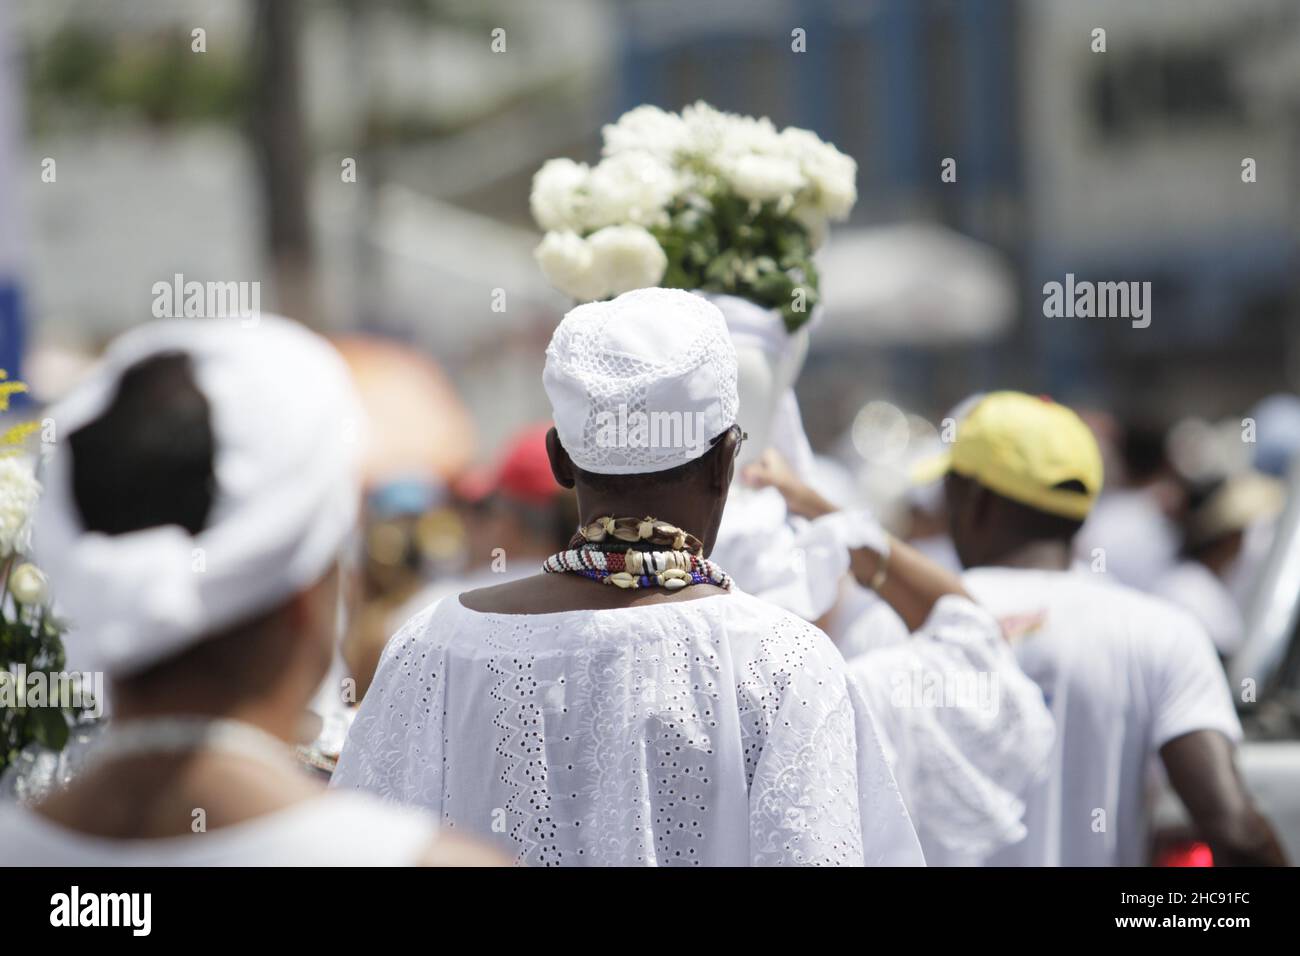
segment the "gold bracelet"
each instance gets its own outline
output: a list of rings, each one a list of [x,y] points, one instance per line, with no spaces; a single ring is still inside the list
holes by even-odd
[[[868,585],[871,590],[878,593],[885,583],[887,578],[888,566],[888,554],[879,554],[879,565],[877,571],[872,577]]]

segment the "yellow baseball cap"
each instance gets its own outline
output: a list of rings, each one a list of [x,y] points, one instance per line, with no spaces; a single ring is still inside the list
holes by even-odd
[[[971,479],[997,494],[1044,512],[1076,520],[1085,520],[1103,487],[1102,455],[1092,432],[1073,410],[1050,399],[1009,390],[986,394],[956,425],[956,436],[950,451],[940,458],[926,463],[914,473],[914,480],[933,479],[949,471]],[[1060,487],[1069,482],[1080,482],[1084,490]]]

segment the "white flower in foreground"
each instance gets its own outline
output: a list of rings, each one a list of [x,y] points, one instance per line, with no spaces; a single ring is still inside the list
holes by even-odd
[[[625,152],[603,159],[591,172],[588,182],[588,202],[584,222],[588,230],[622,224],[653,225],[666,221],[666,208],[676,192],[677,179],[671,167],[647,152]]]
[[[780,133],[782,154],[798,163],[816,195],[816,203],[823,213],[831,219],[838,220],[846,219],[857,199],[856,183],[857,165],[853,159],[807,130],[791,127]]]
[[[48,593],[47,578],[36,566],[29,563],[19,564],[12,572],[8,584],[8,590],[18,603],[29,606],[38,606],[44,603]]]
[[[582,211],[585,201],[584,189],[588,181],[589,169],[585,164],[580,164],[566,158],[547,160],[534,176],[530,198],[530,207],[535,220],[542,229],[547,231],[572,229],[581,226]]]
[[[680,116],[651,105],[642,105],[625,113],[613,124],[607,124],[601,129],[604,142],[602,153],[607,157],[628,152],[645,152],[667,161],[688,145],[689,130]]]
[[[774,200],[793,195],[805,187],[806,181],[799,164],[792,160],[780,157],[751,154],[739,157],[724,166],[723,173],[738,196],[746,199],[763,201]]]
[[[682,119],[689,132],[689,151],[705,160],[723,163],[729,158],[753,153],[776,154],[779,150],[779,134],[769,119],[744,116],[720,111],[701,101],[685,108],[682,112]]]
[[[627,291],[658,285],[667,268],[667,257],[654,236],[640,226],[610,226],[596,232],[586,239],[593,257],[592,267],[601,290],[600,297],[614,296]]]
[[[681,116],[689,137],[689,148],[692,153],[706,156],[720,151],[726,142],[731,125],[728,115],[702,101],[683,108]]]
[[[0,559],[6,558],[18,552],[26,551],[30,545],[30,518],[41,489],[31,469],[15,457],[0,458]]]
[[[560,291],[578,301],[583,302],[601,298],[603,294],[593,267],[593,252],[588,242],[572,231],[549,231],[533,253],[548,281]]]

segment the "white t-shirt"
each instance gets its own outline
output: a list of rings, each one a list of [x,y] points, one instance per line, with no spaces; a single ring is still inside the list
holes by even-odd
[[[1202,627],[1182,610],[1128,588],[1104,582],[1090,572],[984,568],[967,572],[963,580],[971,594],[1000,621],[1011,636],[1022,670],[1039,685],[1056,722],[1057,738],[1047,778],[1025,791],[1027,838],[984,859],[989,865],[1143,865],[1148,851],[1148,816],[1144,790],[1148,763],[1167,742],[1195,730],[1218,730],[1236,742],[1242,734],[1228,685],[1211,642]]]
[[[496,840],[520,862],[530,865],[623,865],[922,864],[920,845],[888,765],[870,709],[826,635],[790,613],[736,591],[693,600],[604,610],[527,614],[480,613],[449,596],[410,620],[390,642],[344,747],[331,785],[360,788],[430,809],[448,826]]]
[[[86,835],[61,826],[20,804],[0,805],[0,866],[378,866],[413,865],[426,855],[437,833],[436,820],[427,813],[392,805],[365,794],[329,792],[248,821],[192,835],[146,839],[113,839]]]
[[[1244,638],[1244,620],[1241,609],[1226,585],[1203,564],[1191,560],[1178,563],[1157,581],[1151,591],[1153,595],[1185,609],[1203,625],[1220,655],[1228,658],[1239,649]]]

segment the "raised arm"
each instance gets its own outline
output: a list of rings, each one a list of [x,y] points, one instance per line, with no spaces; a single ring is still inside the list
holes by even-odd
[[[849,549],[850,569],[859,584],[874,590],[895,610],[912,632],[920,628],[939,599],[948,594],[969,598],[958,577],[910,546],[888,535],[872,518],[861,512],[843,512],[796,476],[776,451],[769,449],[744,472],[744,480],[757,487],[774,486],[785,499],[790,512],[811,520],[834,521],[841,525],[836,530]]]

